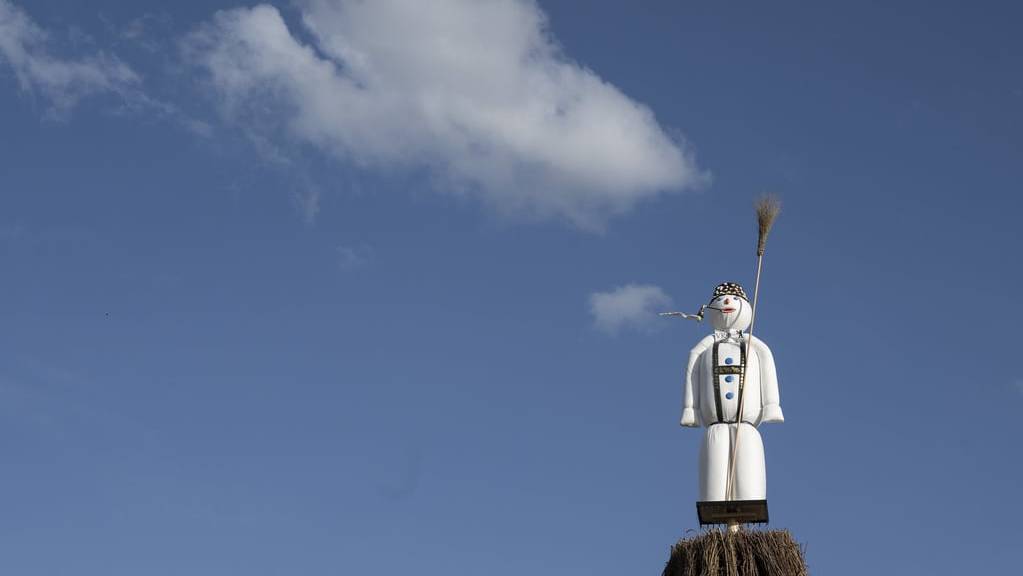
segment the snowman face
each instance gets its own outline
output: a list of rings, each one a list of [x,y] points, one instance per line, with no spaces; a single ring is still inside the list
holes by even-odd
[[[743,298],[736,296],[724,295],[713,299],[707,307],[706,314],[714,328],[721,331],[736,330],[744,330],[749,327],[752,317],[752,308],[749,302]]]

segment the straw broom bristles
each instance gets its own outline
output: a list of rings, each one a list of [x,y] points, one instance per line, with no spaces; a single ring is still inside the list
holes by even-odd
[[[781,209],[781,204],[777,197],[770,195],[765,195],[756,202],[756,212],[759,231],[758,232],[758,242],[757,255],[762,256],[765,250],[767,237],[774,222]]]
[[[808,572],[804,559],[803,550],[787,530],[742,530],[733,534],[715,528],[690,538],[684,538],[672,547],[671,556],[661,576],[807,576]]]

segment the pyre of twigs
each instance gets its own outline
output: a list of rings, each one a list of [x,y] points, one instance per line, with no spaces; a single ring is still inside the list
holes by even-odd
[[[670,558],[661,576],[807,576],[808,572],[804,562],[803,551],[787,530],[771,530],[767,531],[743,529],[733,534],[715,528],[689,538],[684,538],[672,547]]]
[[[756,211],[759,231],[758,242],[757,255],[762,256],[765,250],[767,237],[770,230],[781,208],[781,204],[776,196],[766,195],[759,199],[756,205]]]

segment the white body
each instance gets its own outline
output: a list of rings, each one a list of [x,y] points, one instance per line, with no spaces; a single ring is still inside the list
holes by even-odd
[[[681,422],[683,426],[703,426],[707,428],[700,454],[700,501],[725,501],[729,467],[738,427],[740,437],[732,500],[766,499],[766,473],[763,446],[757,427],[761,422],[782,422],[784,418],[780,405],[776,372],[772,353],[765,343],[739,331],[725,329],[704,338],[691,351],[686,371]],[[713,348],[718,341],[718,366],[738,366],[741,358],[741,345],[745,345],[748,338],[752,338],[747,352],[742,419],[738,418],[740,376],[736,375],[714,375]],[[714,384],[715,377],[719,385],[721,405],[721,424],[718,418]]]

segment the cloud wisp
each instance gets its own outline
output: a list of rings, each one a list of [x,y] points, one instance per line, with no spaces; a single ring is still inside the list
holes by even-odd
[[[300,2],[302,29],[297,37],[273,5],[222,11],[192,32],[182,43],[184,57],[199,69],[225,116],[249,131],[260,125],[258,136],[280,147],[311,146],[350,165],[379,170],[426,169],[441,188],[474,195],[499,211],[567,219],[583,228],[600,228],[608,217],[626,211],[639,201],[700,186],[707,179],[683,145],[667,136],[649,109],[563,54],[548,30],[545,15],[532,0],[437,0],[427,3],[414,0],[311,0]]]
[[[653,285],[628,284],[606,292],[592,293],[589,298],[589,306],[594,325],[597,329],[607,334],[614,335],[627,328],[643,331],[651,330],[658,318],[657,313],[670,306],[672,300],[660,287]]]
[[[362,244],[350,246],[344,245],[339,245],[336,247],[337,261],[340,269],[346,271],[355,269],[364,266],[371,258],[373,251],[369,246]]]
[[[131,68],[116,57],[102,52],[71,58],[62,58],[51,54],[52,42],[48,33],[34,22],[24,11],[7,0],[0,0],[0,62],[5,62],[9,66],[22,90],[45,98],[50,106],[50,113],[56,117],[63,117],[84,97],[97,94],[110,93],[124,96],[135,91],[141,79]]]

